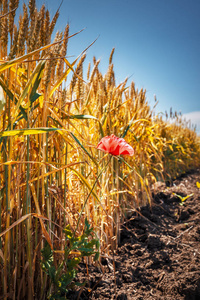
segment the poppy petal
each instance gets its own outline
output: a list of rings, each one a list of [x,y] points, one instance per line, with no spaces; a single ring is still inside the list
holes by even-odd
[[[119,138],[112,134],[111,136],[107,136],[101,139],[102,140],[98,143],[97,148],[98,149],[116,156],[119,155],[128,155],[132,156],[134,154],[134,150],[133,149],[123,138]]]
[[[121,143],[119,152],[120,152],[121,155],[127,155],[132,156],[134,155],[134,151],[133,149],[129,144],[125,143]]]

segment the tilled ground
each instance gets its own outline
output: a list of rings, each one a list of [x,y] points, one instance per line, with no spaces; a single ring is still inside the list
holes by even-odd
[[[123,224],[121,234],[121,241],[117,253],[112,257],[104,258],[102,261],[103,268],[95,267],[89,267],[88,276],[84,265],[80,266],[80,271],[78,277],[79,282],[88,281],[83,290],[75,292],[69,293],[68,300],[78,299],[82,300],[89,299],[122,299],[135,300],[144,299],[153,300],[157,299],[176,300],[182,299],[189,300],[196,300],[200,299],[200,190],[195,183],[200,181],[200,171],[199,169],[174,181],[171,187],[167,187],[161,183],[157,183],[154,187],[154,198],[153,205],[151,209],[147,206],[141,208],[140,213],[135,213]],[[192,195],[183,202],[176,195],[183,197]]]

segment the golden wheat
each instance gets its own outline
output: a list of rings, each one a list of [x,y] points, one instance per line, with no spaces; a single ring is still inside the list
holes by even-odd
[[[64,34],[57,32],[53,44],[39,51],[35,50],[51,42],[51,36],[59,13],[58,9],[52,20],[44,4],[38,13],[34,0],[30,0],[28,6],[24,5],[18,28],[9,14],[2,18],[1,37],[1,59],[0,84],[4,91],[6,105],[1,107],[0,118],[0,187],[1,191],[0,222],[0,259],[4,262],[1,272],[2,284],[0,292],[6,300],[8,293],[13,298],[33,298],[34,293],[45,300],[48,281],[40,266],[41,252],[45,239],[51,244],[54,250],[62,250],[65,244],[63,234],[64,227],[68,224],[79,234],[83,230],[85,216],[94,228],[101,242],[101,253],[110,254],[112,250],[117,248],[120,237],[120,226],[126,216],[137,207],[151,202],[151,185],[157,180],[170,180],[199,165],[200,159],[199,140],[194,130],[176,113],[169,112],[174,123],[166,122],[159,116],[154,115],[146,98],[146,91],[142,89],[138,92],[133,81],[128,87],[128,78],[116,86],[113,60],[114,48],[112,49],[106,74],[101,74],[99,67],[101,61],[94,56],[92,72],[90,63],[87,72],[87,83],[82,79],[86,54],[84,53],[70,64],[66,57],[70,26],[66,26]],[[125,158],[110,156],[97,150],[96,146],[101,138],[112,133],[125,139],[135,150],[134,157]],[[8,2],[3,0],[0,5],[3,14],[8,12]],[[64,84],[72,68],[74,72],[72,78],[68,85]],[[9,10],[18,6],[18,1],[10,1]],[[7,52],[13,61],[9,62],[6,58]],[[6,48],[10,45],[10,51]],[[12,62],[12,67],[8,64]]]

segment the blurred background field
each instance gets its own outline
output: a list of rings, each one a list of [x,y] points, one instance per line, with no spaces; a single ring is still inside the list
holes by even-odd
[[[120,84],[116,83],[117,75],[114,70],[113,56],[116,49],[112,49],[105,74],[100,71],[101,60],[94,56],[90,63],[85,64],[87,49],[82,49],[76,58],[67,56],[68,43],[75,34],[77,39],[80,33],[71,31],[68,24],[60,31],[56,31],[56,22],[59,15],[59,9],[52,17],[44,4],[38,8],[33,0],[23,6],[23,13],[19,16],[19,20],[15,22],[15,14],[19,1],[3,1],[0,4],[1,11],[0,72],[1,97],[0,102],[0,187],[0,249],[1,279],[0,293],[5,298],[31,299],[39,292],[43,298],[49,283],[40,265],[41,253],[45,239],[53,250],[62,251],[65,245],[63,229],[68,225],[78,236],[83,231],[85,217],[94,229],[100,241],[100,254],[109,254],[117,248],[120,237],[120,226],[124,219],[142,205],[151,204],[151,186],[157,181],[165,181],[169,183],[175,178],[186,172],[199,166],[200,162],[199,138],[192,125],[184,120],[179,113],[170,110],[164,114],[157,114],[147,101],[146,90],[136,88],[135,83],[125,78]],[[124,138],[134,149],[135,153],[133,157],[117,157],[106,154],[96,149],[97,145],[101,138],[112,134]],[[56,261],[62,260],[62,256],[56,256]],[[154,106],[158,103],[155,97]],[[83,71],[87,74],[84,78]]]

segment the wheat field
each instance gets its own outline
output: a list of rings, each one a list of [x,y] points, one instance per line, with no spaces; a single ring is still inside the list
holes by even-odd
[[[83,231],[85,217],[93,227],[100,241],[100,249],[101,255],[109,254],[116,250],[120,239],[120,227],[126,217],[143,205],[152,205],[151,185],[157,181],[169,181],[200,165],[200,141],[194,129],[176,113],[170,112],[170,116],[157,116],[148,103],[145,90],[136,90],[134,82],[129,83],[128,77],[120,84],[116,86],[114,67],[112,60],[115,48],[111,51],[106,74],[102,74],[99,69],[100,61],[96,58],[85,68],[86,49],[73,61],[67,57],[67,48],[71,38],[75,33],[70,34],[69,24],[60,32],[55,33],[59,10],[55,14],[52,19],[44,4],[39,10],[34,0],[30,0],[28,6],[23,5],[23,14],[16,22],[15,13],[20,1],[14,0],[2,0],[0,4],[0,86],[1,90],[0,107],[0,266],[0,295],[5,299],[34,299],[34,295],[40,295],[43,300],[49,282],[40,265],[41,251],[46,240],[53,250],[63,250],[65,243],[63,229],[68,225],[77,236]],[[124,138],[134,149],[134,157],[113,156],[99,151],[97,145],[100,139],[111,134]],[[55,253],[57,261],[62,260],[62,256]],[[88,75],[83,77],[83,68]],[[69,82],[68,76],[72,74]],[[55,38],[52,40],[53,31]]]

